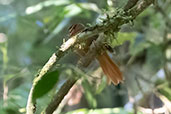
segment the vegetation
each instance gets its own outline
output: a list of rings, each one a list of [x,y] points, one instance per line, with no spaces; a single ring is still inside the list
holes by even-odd
[[[0,0],[0,89],[0,114],[38,114],[42,113],[49,114],[81,114],[139,114],[143,113],[147,114],[160,113],[171,113],[171,23],[171,9],[171,0],[80,0]],[[108,46],[112,48],[109,53],[111,57],[119,67],[122,73],[124,78],[123,82],[117,85],[112,84],[108,85],[106,77],[95,57],[102,51],[104,46]],[[94,35],[99,35],[98,39],[91,44],[86,56],[80,57],[76,52],[79,46],[82,45]],[[69,38],[69,26],[79,23],[85,24],[86,29],[76,35]],[[102,33],[104,37],[100,37]]]

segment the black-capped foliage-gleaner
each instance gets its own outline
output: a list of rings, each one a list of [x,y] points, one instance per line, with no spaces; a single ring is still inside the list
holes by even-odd
[[[121,72],[117,65],[113,62],[107,53],[108,52],[103,51],[105,52],[103,52],[96,57],[96,58],[99,62],[102,69],[104,73],[107,77],[107,80],[110,85],[111,80],[115,86],[116,85],[120,83],[123,79],[122,73]],[[71,37],[83,31],[84,29],[85,31],[85,29],[84,25],[80,24],[76,24],[72,25],[69,29],[69,36]],[[85,45],[84,48],[79,50],[78,48],[77,52],[78,54],[82,56],[84,56],[88,51],[89,47],[91,44],[93,40],[97,39],[98,35],[95,35],[97,36],[93,36],[92,38],[88,38],[92,40],[89,40],[85,41]]]

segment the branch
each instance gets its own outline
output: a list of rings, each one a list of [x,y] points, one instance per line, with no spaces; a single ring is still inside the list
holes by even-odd
[[[45,74],[51,70],[54,66],[61,58],[62,57],[75,45],[73,45],[75,42],[76,36],[75,36],[71,38],[66,42],[64,43],[63,44],[59,50],[51,56],[47,63],[45,64],[39,73],[38,73],[36,78],[34,79],[31,90],[30,91],[28,98],[26,110],[26,114],[34,114],[36,110],[36,101],[33,101],[33,92],[35,88],[35,86],[38,82],[39,81],[40,81]]]
[[[62,86],[58,92],[56,94],[51,102],[50,102],[45,111],[46,113],[47,114],[52,114],[58,107],[60,103],[63,99],[64,97],[72,87],[78,79],[79,78],[69,78]],[[89,58],[94,56],[95,57],[96,55],[91,56],[92,54],[96,54],[97,49],[96,51],[95,47],[96,48],[93,44],[90,47],[90,49],[87,55],[89,55],[82,58],[78,64],[78,67],[82,70],[81,68],[84,68],[81,66],[86,66],[88,61],[89,61],[90,64],[90,60]],[[104,37],[101,36],[103,35],[99,35],[99,36],[96,42],[95,42],[98,46],[101,45],[102,45],[100,41],[100,39],[103,39],[104,41]]]
[[[36,101],[33,101],[32,97],[35,86],[36,85],[38,81],[40,81],[43,76],[52,69],[57,62],[70,50],[74,47],[74,45],[78,43],[83,42],[87,39],[95,35],[97,35],[100,33],[104,33],[110,30],[113,30],[113,32],[118,32],[120,26],[127,23],[132,20],[134,19],[142,12],[151,4],[153,3],[153,0],[142,0],[142,1],[130,10],[128,11],[130,12],[120,12],[116,15],[115,16],[105,20],[104,22],[99,25],[96,25],[92,27],[87,28],[86,30],[72,37],[62,45],[58,51],[52,55],[48,61],[37,75],[38,76],[34,79],[32,87],[30,91],[27,103],[27,114],[34,114],[34,113],[36,109]],[[58,103],[57,103],[53,106],[50,104],[53,109],[54,110],[49,112],[53,112],[58,106],[59,104],[72,86],[75,82],[76,80],[72,79],[74,80],[70,82],[70,86],[69,86],[66,84],[64,84],[60,90],[55,96],[54,99],[58,99]],[[86,59],[91,62],[96,54],[97,54],[97,51],[93,51],[91,50],[87,53],[90,54],[86,56],[89,56],[81,61],[85,61]],[[105,39],[99,38],[101,39],[97,41],[100,42],[99,45],[103,44],[103,40]],[[101,50],[101,46],[97,46],[96,48],[98,48],[95,50]],[[62,92],[65,91],[62,95],[61,91]],[[45,111],[49,111],[49,108],[48,109]],[[62,88],[65,88],[64,91]],[[65,90],[66,88],[66,92]],[[55,106],[56,108],[54,108]]]
[[[130,9],[136,5],[138,1],[139,0],[129,0],[125,6],[124,9],[124,11],[126,11]]]
[[[63,99],[64,97],[69,91],[78,79],[74,78],[69,78],[62,86],[54,97],[53,99],[48,106],[45,111],[46,113],[47,114],[52,114],[56,109],[59,105]]]
[[[154,3],[155,0],[143,0],[141,1],[134,7],[129,11],[128,15],[130,15],[134,17],[135,18],[141,13],[149,6],[153,3]]]

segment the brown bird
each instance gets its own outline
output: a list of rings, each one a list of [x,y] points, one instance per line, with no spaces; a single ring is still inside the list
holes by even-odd
[[[109,85],[111,82],[112,81],[114,85],[116,85],[120,83],[121,81],[122,83],[123,78],[122,74],[120,70],[117,65],[113,62],[107,53],[108,52],[103,52],[103,53],[99,55],[96,57],[99,62],[102,69],[105,75],[107,76],[107,81]],[[85,29],[84,25],[80,24],[76,24],[72,25],[69,29],[69,36],[71,37],[83,31],[84,29],[85,31]],[[87,48],[82,50],[78,52],[80,56],[80,52],[82,53],[81,55],[85,54],[88,50],[88,49],[92,42],[92,40],[96,39],[93,37],[91,41],[87,41],[86,44],[86,46],[88,46]],[[97,35],[96,38],[98,37]]]

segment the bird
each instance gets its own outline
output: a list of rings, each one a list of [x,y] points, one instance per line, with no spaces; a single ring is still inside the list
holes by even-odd
[[[107,83],[110,84],[111,82],[115,85],[117,85],[121,82],[123,81],[123,77],[122,73],[119,68],[109,56],[107,52],[105,51],[97,55],[96,59],[97,59],[103,71],[107,78]],[[69,37],[72,37],[85,30],[86,27],[83,24],[79,23],[77,24],[73,24],[73,25],[69,27]],[[84,47],[84,49],[77,50],[78,54],[81,55],[85,55],[86,51],[87,53],[89,48],[88,46],[90,46],[93,40],[97,39],[98,35],[96,35],[91,38],[88,38],[92,40],[90,40],[85,42],[87,47]]]

